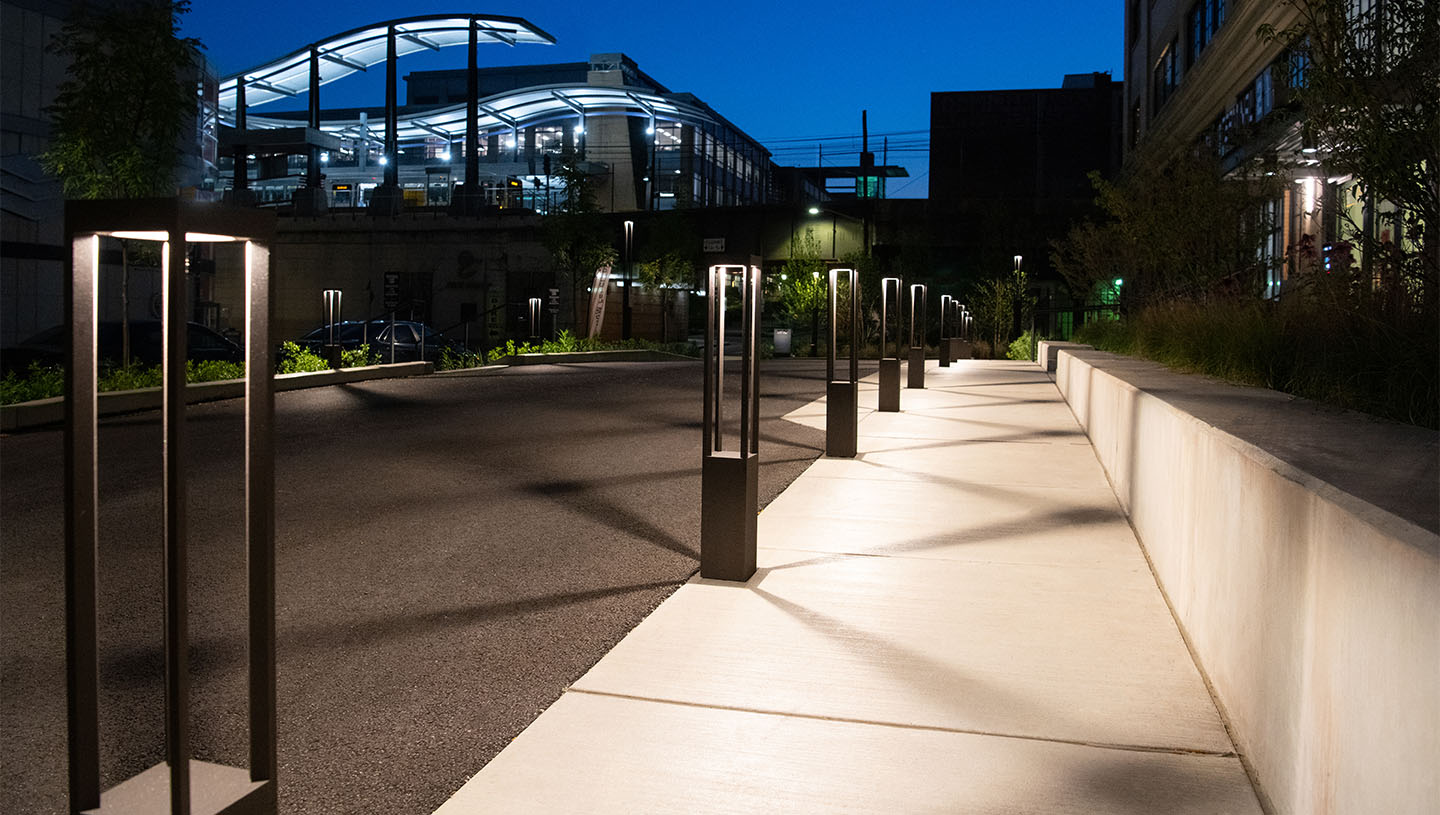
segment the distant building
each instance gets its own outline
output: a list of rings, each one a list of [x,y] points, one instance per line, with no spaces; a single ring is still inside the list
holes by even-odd
[[[975,281],[1010,272],[1014,255],[1021,255],[1035,285],[1044,291],[1042,307],[1057,308],[1069,302],[1049,263],[1050,241],[1063,237],[1078,220],[1093,213],[1095,193],[1089,173],[1112,178],[1120,168],[1122,86],[1103,73],[1066,75],[1060,88],[932,93],[928,222],[933,261],[943,279]],[[1068,333],[1069,314],[1056,316],[1053,331]]]
[[[543,214],[556,210],[565,193],[559,163],[569,155],[592,180],[596,204],[604,211],[641,211],[762,204],[768,200],[773,167],[769,151],[696,96],[667,89],[622,53],[603,53],[582,62],[476,69],[478,182],[484,206],[527,209]],[[386,179],[386,107],[272,112],[260,105],[308,92],[311,84],[305,61],[374,64],[374,40],[385,38],[391,26],[439,46],[458,44],[455,33],[463,37],[469,18],[413,18],[344,33],[293,55],[221,80],[222,121],[237,128],[240,118],[236,89],[243,75],[247,93],[243,136],[227,127],[226,143],[247,146],[246,186],[259,203],[288,203],[309,181],[308,147],[316,142],[331,145],[319,152],[327,206],[333,208],[364,207]],[[396,179],[406,206],[449,206],[456,186],[466,178],[467,68],[405,74],[405,103],[396,102]],[[268,136],[307,126],[318,132],[309,142],[273,141]],[[222,158],[222,188],[235,189],[235,161]],[[516,31],[529,31],[535,43],[549,37],[523,21],[508,21]]]
[[[50,145],[50,124],[46,108],[52,104],[68,70],[68,61],[48,49],[79,0],[3,0],[0,4],[0,176],[0,345],[9,345],[60,322],[65,252],[63,244],[63,198],[60,183],[45,173],[37,159]],[[194,130],[185,137],[180,166],[176,168],[176,184],[183,194],[204,199],[211,196],[217,174],[217,82],[212,65],[202,59],[194,75],[199,101]],[[130,319],[150,319],[159,276],[137,271],[132,280]],[[119,283],[106,277],[102,285],[101,319],[120,319]]]

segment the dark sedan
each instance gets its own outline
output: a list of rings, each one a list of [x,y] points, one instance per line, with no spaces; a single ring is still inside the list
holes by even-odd
[[[397,321],[393,323],[394,351],[393,362],[404,362],[421,360],[438,361],[443,349],[453,354],[464,353],[463,345],[445,337],[426,324],[415,321]],[[391,362],[392,323],[383,319],[368,322],[350,321],[335,323],[333,333],[334,343],[349,352],[366,343],[381,362]],[[297,341],[299,345],[323,356],[325,346],[331,343],[331,326],[325,325],[312,330]]]
[[[0,366],[6,372],[24,372],[33,362],[45,365],[61,365],[65,363],[67,327],[62,325],[45,330],[0,353]],[[187,358],[191,360],[212,360],[242,363],[245,355],[239,345],[202,324],[189,322],[187,326]],[[162,324],[155,320],[130,322],[131,360],[146,365],[158,365],[162,358]],[[97,331],[97,352],[101,366],[115,367],[121,363],[123,342],[120,321],[98,323]]]

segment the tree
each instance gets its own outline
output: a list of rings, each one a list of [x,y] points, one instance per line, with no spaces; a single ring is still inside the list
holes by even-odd
[[[700,239],[685,217],[676,213],[667,213],[650,222],[647,238],[640,250],[639,279],[644,286],[655,288],[659,293],[662,316],[662,341],[669,342],[671,309],[676,289],[689,287],[694,283]]]
[[[70,61],[66,79],[61,83],[54,103],[47,110],[52,120],[51,145],[39,158],[46,170],[60,180],[65,197],[74,199],[125,198],[174,195],[176,173],[187,128],[193,125],[197,98],[192,76],[201,46],[197,39],[177,37],[180,16],[189,11],[189,0],[142,0],[138,3],[100,7],[79,4],[50,49]],[[122,239],[122,356],[126,367],[130,363],[129,321],[129,268],[138,247]]]
[[[826,306],[828,281],[819,243],[812,228],[807,227],[802,237],[791,236],[789,257],[781,267],[782,281],[781,301],[792,316],[808,315],[811,319],[811,356],[817,355],[820,313]]]
[[[575,334],[579,336],[581,323],[579,291],[581,280],[590,276],[603,267],[613,265],[617,257],[608,225],[600,215],[594,196],[594,183],[574,151],[567,149],[561,154],[556,173],[565,183],[565,191],[559,213],[546,218],[542,227],[541,240],[551,255],[555,267],[568,282],[571,294],[572,324],[576,326]]]
[[[1257,251],[1272,225],[1259,215],[1263,203],[1277,195],[1279,183],[1272,177],[1224,179],[1214,158],[1188,152],[1168,163],[1135,166],[1123,179],[1112,182],[1091,174],[1102,219],[1084,221],[1052,246],[1051,260],[1076,297],[1084,300],[1101,283],[1123,278],[1126,299],[1143,303],[1176,298],[1202,300],[1212,296],[1245,293],[1259,295],[1263,281]]]
[[[1363,224],[1354,222],[1347,207],[1342,239],[1361,247],[1361,265],[1368,282],[1392,298],[1391,310],[1436,312],[1440,292],[1440,133],[1440,7],[1426,0],[1382,0],[1362,13],[1351,0],[1283,0],[1299,15],[1296,24],[1284,30],[1262,25],[1259,37],[1287,46],[1299,71],[1290,91],[1299,106],[1306,131],[1331,176],[1351,175],[1370,215]],[[1394,212],[1383,216],[1375,211],[1392,207]],[[1383,217],[1391,229],[1378,228]]]

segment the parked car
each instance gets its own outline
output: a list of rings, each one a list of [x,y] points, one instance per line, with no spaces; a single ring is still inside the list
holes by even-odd
[[[66,361],[66,341],[68,326],[60,325],[43,331],[0,353],[0,367],[5,372],[24,372],[33,361],[45,365],[61,365]],[[232,362],[244,362],[244,354],[239,345],[202,324],[187,322],[187,358],[191,360],[214,360]],[[159,320],[130,321],[131,359],[146,365],[158,365],[162,358],[162,324]],[[97,354],[101,366],[115,367],[121,364],[123,341],[120,321],[100,322],[97,327]]]
[[[416,321],[396,321],[393,325],[395,363],[422,360],[421,350],[423,337],[423,360],[437,362],[443,349],[453,354],[463,353],[464,349],[460,343],[445,337],[426,324]],[[387,320],[368,321],[342,321],[334,325],[334,342],[344,350],[353,350],[367,343],[371,350],[383,362],[391,362],[391,345],[392,323]],[[322,325],[296,340],[297,344],[323,356],[325,346],[329,344],[332,334],[330,325]]]

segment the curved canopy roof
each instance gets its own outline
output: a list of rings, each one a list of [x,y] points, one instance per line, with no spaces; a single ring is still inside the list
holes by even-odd
[[[478,127],[482,131],[523,126],[579,116],[606,114],[632,115],[710,123],[716,118],[701,107],[660,94],[635,88],[569,84],[530,87],[485,98],[479,101]],[[400,143],[421,140],[428,136],[459,139],[465,132],[466,104],[459,104],[416,112],[403,112],[398,118],[397,132]],[[350,138],[362,136],[359,115],[348,119],[325,118],[321,130]],[[292,118],[248,116],[247,125],[252,128],[290,127],[296,125]],[[384,140],[383,117],[367,121],[368,138],[374,141]]]
[[[293,97],[309,91],[311,49],[315,49],[319,57],[320,84],[325,84],[386,61],[388,30],[395,27],[397,57],[423,50],[438,50],[443,47],[468,44],[470,26],[475,25],[480,41],[514,45],[523,43],[554,44],[553,37],[522,18],[492,15],[431,15],[392,20],[353,30],[313,44],[279,59],[223,78],[219,86],[219,105],[224,112],[233,113],[236,105],[237,79],[245,76],[247,109],[273,101]]]

